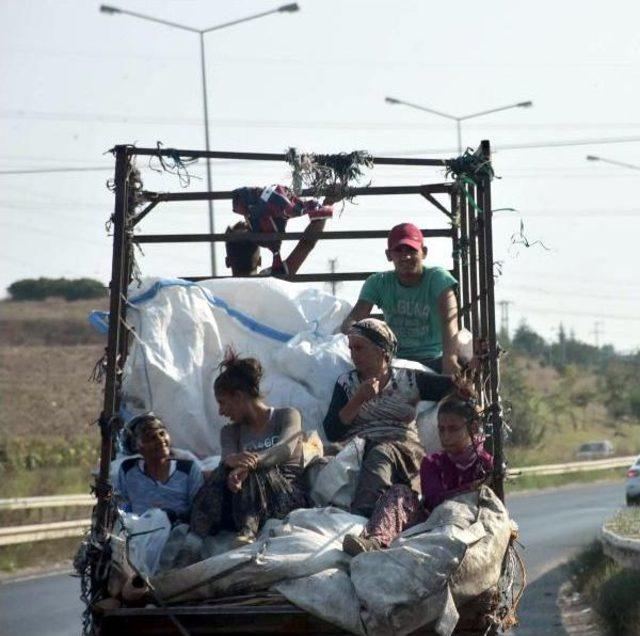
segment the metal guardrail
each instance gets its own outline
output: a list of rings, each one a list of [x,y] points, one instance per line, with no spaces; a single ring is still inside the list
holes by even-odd
[[[15,526],[0,528],[0,546],[77,536],[82,536],[92,522],[88,519],[84,519],[22,526]],[[603,470],[630,466],[636,458],[636,455],[623,457],[607,458],[607,459],[515,468],[509,469],[507,473],[508,477],[516,477],[526,475],[551,475],[587,471]],[[28,497],[5,499],[0,499],[0,511],[61,507],[87,507],[95,505],[95,497],[91,495],[79,494],[75,495],[61,495],[38,497]]]
[[[0,546],[13,545],[22,543],[26,543],[70,537],[82,536],[92,524],[90,519],[76,520],[31,525],[17,526],[0,528]]]
[[[598,460],[573,462],[561,464],[555,464],[508,469],[507,474],[510,478],[524,475],[551,475],[611,469],[619,468],[629,466],[636,460],[637,454],[630,456],[609,458]]]
[[[16,526],[0,527],[0,546],[4,546],[70,537],[80,537],[87,531],[91,524],[91,519],[83,519]],[[80,494],[73,495],[61,495],[0,499],[0,511],[7,511],[41,509],[68,507],[90,507],[95,505],[96,501],[94,495]]]
[[[93,506],[96,502],[95,496],[86,494],[76,494],[74,495],[62,495],[31,497],[25,497],[5,499],[0,499],[0,511],[9,510],[42,509],[40,508],[68,507]]]
[[[605,554],[614,560],[617,564],[623,568],[640,570],[640,539],[622,536],[606,528],[606,524],[602,527],[600,539]]]

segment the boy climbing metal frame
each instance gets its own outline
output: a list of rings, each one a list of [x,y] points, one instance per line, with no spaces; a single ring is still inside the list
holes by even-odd
[[[128,286],[132,278],[134,244],[280,239],[293,240],[301,238],[303,233],[264,234],[246,233],[236,237],[228,234],[190,234],[134,235],[135,226],[161,202],[232,199],[231,191],[159,193],[137,190],[131,179],[133,173],[131,160],[136,156],[147,156],[272,161],[286,161],[286,154],[224,152],[147,148],[120,145],[112,149],[116,159],[114,186],[115,206],[113,217],[113,257],[110,287],[110,314],[106,361],[106,379],[103,409],[99,419],[101,434],[100,466],[95,489],[98,500],[93,526],[93,536],[100,542],[105,542],[111,529],[109,471],[120,404],[120,386],[128,345],[125,321]],[[452,240],[453,272],[459,284],[459,324],[473,333],[475,343],[480,343],[480,364],[478,384],[491,439],[495,465],[492,486],[500,498],[504,499],[503,481],[502,416],[499,395],[499,369],[495,322],[491,195],[490,175],[482,174],[472,182],[459,180],[431,185],[350,188],[349,196],[403,195],[420,194],[452,221],[450,229],[422,230],[425,238],[446,237]],[[290,281],[305,282],[363,280],[373,272],[350,272],[337,274],[306,274],[287,277]],[[451,160],[377,157],[373,159],[374,165],[426,166],[447,167]],[[330,240],[386,238],[387,230],[322,232],[316,236],[320,240]],[[475,154],[482,162],[490,162],[490,143],[484,140]],[[435,198],[433,194],[448,194],[449,209]],[[140,212],[136,209],[142,203],[148,204]],[[209,277],[189,277],[191,281]],[[302,196],[313,194],[307,191]]]

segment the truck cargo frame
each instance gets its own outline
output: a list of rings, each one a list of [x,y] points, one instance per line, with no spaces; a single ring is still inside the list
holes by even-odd
[[[122,423],[119,419],[123,370],[128,351],[129,336],[125,323],[128,288],[132,280],[135,245],[166,243],[202,243],[264,239],[295,240],[303,237],[301,232],[264,234],[246,233],[237,236],[222,233],[204,234],[137,234],[133,232],[142,219],[164,202],[223,200],[232,199],[232,191],[172,192],[152,192],[136,189],[132,180],[134,158],[143,156],[171,158],[282,162],[288,160],[285,154],[205,151],[183,149],[139,148],[129,145],[116,145],[112,151],[115,157],[113,232],[113,252],[110,288],[109,323],[106,352],[104,401],[98,421],[101,435],[100,462],[95,481],[97,501],[93,519],[92,536],[94,543],[107,545],[114,518],[110,511],[112,488],[109,478],[109,467],[114,453],[115,437]],[[450,228],[422,230],[425,238],[449,238],[452,246],[453,274],[458,282],[459,326],[470,330],[481,351],[477,382],[484,410],[490,449],[496,459],[491,488],[504,500],[503,418],[499,394],[499,346],[496,338],[491,181],[490,174],[483,173],[472,180],[455,179],[439,183],[398,186],[370,186],[350,188],[349,197],[393,195],[422,197],[426,205],[434,207],[449,218]],[[281,633],[343,633],[339,630],[290,605],[243,606],[225,605],[218,600],[215,604],[153,609],[124,608],[93,616],[94,626],[103,634],[134,630],[141,634],[178,633],[202,634]],[[387,228],[364,231],[329,231],[306,237],[324,241],[386,238],[390,226],[403,219],[391,219]],[[301,274],[281,277],[292,282],[331,282],[364,280],[372,271]],[[452,160],[424,158],[373,157],[373,165],[448,167]],[[490,142],[482,141],[475,154],[482,161],[491,162]],[[99,585],[96,562],[91,567],[92,586]],[[196,281],[211,278],[207,276],[187,276],[188,280]],[[255,620],[262,620],[262,627],[257,629]],[[435,196],[444,195],[444,203]]]

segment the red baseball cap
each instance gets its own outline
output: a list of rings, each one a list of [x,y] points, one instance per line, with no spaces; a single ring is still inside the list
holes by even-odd
[[[420,229],[411,223],[402,223],[392,228],[388,236],[388,249],[391,250],[396,248],[401,245],[406,245],[418,251],[421,251],[423,247],[423,235]]]

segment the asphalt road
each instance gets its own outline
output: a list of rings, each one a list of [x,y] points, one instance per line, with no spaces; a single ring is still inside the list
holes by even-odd
[[[570,486],[531,493],[507,495],[507,500],[512,516],[520,525],[520,539],[525,547],[523,554],[527,567],[529,585],[520,607],[521,625],[516,629],[517,636],[563,635],[556,603],[557,590],[566,576],[562,564],[578,550],[595,538],[604,520],[624,504],[624,490],[621,482]],[[78,580],[68,575],[59,574],[8,582],[0,585],[0,636],[35,636],[43,634],[50,636],[67,636],[80,633],[80,616],[83,608],[78,598],[79,590]]]
[[[566,579],[566,572],[563,564],[597,536],[604,520],[624,505],[624,482],[606,483],[570,486],[529,493],[507,495],[507,504],[513,517],[520,525],[520,541],[525,546],[522,552],[527,568],[528,585],[518,613],[520,618],[520,625],[516,630],[517,636],[561,635],[565,633],[561,626],[556,600],[559,587]]]
[[[64,636],[79,635],[81,631],[81,615],[84,606],[79,599],[79,580],[67,574],[57,574],[52,576],[43,576],[28,578],[0,585],[0,636]]]

